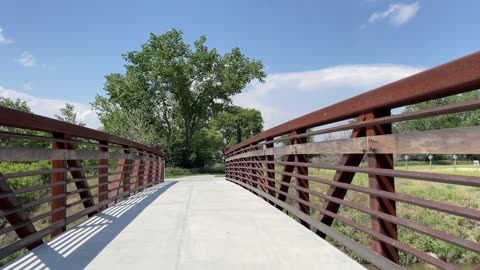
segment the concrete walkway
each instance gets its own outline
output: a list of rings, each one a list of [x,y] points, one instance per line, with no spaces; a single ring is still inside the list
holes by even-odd
[[[151,188],[128,199],[106,210],[64,234],[43,245],[10,264],[5,269],[141,269],[203,269],[207,270],[226,269],[364,269],[362,266],[292,219],[253,194],[234,184],[211,176],[197,176],[176,179]]]

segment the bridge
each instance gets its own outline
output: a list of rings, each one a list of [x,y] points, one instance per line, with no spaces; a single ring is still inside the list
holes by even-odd
[[[0,107],[0,162],[16,164],[43,161],[50,168],[20,169],[14,172],[0,173],[0,208],[2,217],[0,258],[4,264],[4,269],[127,269],[133,268],[146,269],[362,269],[366,266],[382,269],[401,269],[400,256],[409,256],[442,269],[458,269],[458,266],[403,238],[406,231],[414,231],[416,238],[445,243],[453,250],[480,254],[480,239],[434,224],[423,224],[414,217],[420,213],[437,213],[446,219],[453,216],[461,227],[478,228],[480,219],[479,203],[459,204],[449,200],[422,195],[440,185],[450,188],[462,187],[459,197],[479,196],[480,176],[416,171],[394,167],[394,157],[409,154],[435,154],[464,155],[480,153],[480,128],[476,126],[414,132],[393,132],[395,123],[444,115],[480,110],[480,99],[442,105],[394,115],[390,111],[400,107],[480,89],[480,52],[478,52],[305,115],[258,134],[225,151],[225,177],[195,176],[176,179],[164,179],[166,155],[162,151],[117,136],[32,114]],[[427,183],[421,191],[413,189],[396,190],[399,184],[410,185],[417,182]],[[14,179],[25,179],[29,186],[18,186]],[[322,160],[323,155],[337,157],[334,163]],[[347,214],[349,210],[360,214],[356,219]],[[41,182],[31,180],[33,176],[43,176]],[[15,142],[23,142],[19,148]]]

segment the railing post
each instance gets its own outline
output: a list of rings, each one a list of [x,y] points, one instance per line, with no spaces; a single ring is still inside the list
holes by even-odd
[[[269,179],[275,179],[275,173],[273,172],[267,172],[267,178],[270,180],[267,180],[268,186],[272,189],[268,189],[268,194],[275,197],[276,196],[275,187],[275,182],[272,180]],[[269,170],[275,170],[275,164],[266,163],[266,168]],[[272,162],[274,161],[274,155],[268,155],[265,157],[267,161]],[[274,143],[267,143],[266,146],[266,148],[272,148],[274,147]],[[271,137],[269,138],[267,138],[266,141],[270,141],[274,139]]]
[[[372,145],[369,150],[368,159],[368,164],[369,168],[393,169],[393,154],[375,154],[375,142],[368,142]],[[395,193],[395,186],[394,177],[381,176],[373,174],[369,174],[369,188],[377,190],[391,192]],[[394,200],[378,197],[370,194],[370,208],[374,210],[394,216],[396,216],[396,205]],[[397,225],[393,223],[375,217],[371,217],[371,225],[373,230],[391,238],[397,241]],[[375,239],[372,239],[372,250],[396,263],[399,263],[399,258],[398,249],[393,246]],[[367,128],[367,136],[383,135],[392,133],[392,129],[391,124],[381,124],[383,125],[372,126]],[[390,115],[390,109],[385,109],[366,114],[366,120],[369,120]]]
[[[122,173],[122,178],[123,180],[121,181],[123,186],[122,191],[125,192],[129,191],[131,186],[131,178],[130,180],[131,174],[131,167],[132,161],[130,158],[126,158],[124,162]],[[129,155],[131,152],[129,149],[125,148],[124,151],[124,153]],[[128,193],[128,194],[124,196],[124,199],[128,198],[130,195],[130,193]]]
[[[108,166],[108,159],[99,159],[99,165],[105,167],[101,167],[97,170],[99,175],[105,175],[103,176],[99,176],[98,180],[99,188],[98,186],[98,191],[99,195],[98,200],[99,203],[108,199]],[[108,142],[106,141],[99,141],[99,143],[103,146],[99,146],[99,152],[104,153],[108,153]],[[106,209],[107,205],[106,205],[99,208],[99,211]]]
[[[121,184],[125,185],[125,179],[128,178],[130,172],[128,168],[129,163],[127,158],[122,158],[118,160],[116,169],[116,173],[114,178],[115,180],[112,185],[111,189],[109,191],[109,198],[112,198],[118,195],[120,188],[123,185]],[[130,151],[127,146],[123,146],[122,154],[128,154],[131,152]],[[116,199],[115,202],[110,202],[109,205],[110,206],[116,203]]]
[[[52,184],[63,183],[59,185],[56,185],[51,188],[52,197],[63,195],[61,198],[56,199],[51,202],[51,210],[56,212],[51,215],[51,224],[58,222],[65,222],[66,216],[66,208],[67,198],[66,194],[67,190],[67,186],[66,182],[67,178],[67,165],[66,158],[59,160],[52,160],[52,170],[64,170],[60,172],[52,172]],[[52,149],[65,149],[65,142],[52,141]],[[52,238],[60,234],[66,230],[66,223],[65,225],[51,233]],[[53,133],[53,138],[56,139],[65,140],[65,135],[61,133]]]
[[[139,152],[138,155],[141,156],[139,162],[139,168],[137,176],[137,183],[136,181],[137,187],[141,187],[143,184],[144,175],[145,171],[145,160],[143,160],[144,153],[143,152]],[[141,188],[136,192],[139,192],[144,189]]]
[[[339,163],[340,166],[351,166],[358,167],[361,163],[364,156],[364,153],[360,154],[343,154],[341,159]],[[337,182],[350,184],[352,182],[356,172],[336,171],[333,181]],[[343,200],[346,195],[348,190],[344,188],[334,186],[330,186],[326,195],[341,199]],[[326,200],[323,204],[322,208],[326,210],[336,214],[340,208],[340,204],[330,201]],[[357,138],[366,136],[366,128],[357,128],[352,131],[351,138]],[[327,215],[322,215],[320,221],[328,226],[331,226],[335,218]],[[365,121],[365,115],[361,115],[357,117],[357,122]],[[317,230],[317,235],[325,239],[326,234],[321,231]]]
[[[163,158],[161,158],[161,169],[162,167],[161,176],[161,182],[164,182],[165,180],[165,176],[166,170],[165,165],[166,167],[165,163],[165,159]]]
[[[309,189],[309,184],[308,180],[296,177],[296,186],[305,189]],[[297,190],[297,198],[306,202],[309,202],[309,193],[301,190]],[[308,166],[296,166],[296,174],[304,176],[308,176]],[[310,215],[310,207],[303,203],[299,202],[297,205],[299,210],[305,214]],[[304,154],[295,154],[295,162],[308,163],[308,157]],[[293,140],[293,144],[302,144],[307,142],[307,137],[297,138]],[[297,135],[305,133],[307,131],[304,129],[294,131],[293,135]],[[310,229],[310,225],[306,222],[302,220],[299,220],[301,224]]]
[[[155,184],[159,182],[160,180],[159,176],[160,168],[159,159],[155,154],[154,158],[155,162],[154,160],[155,167],[154,176],[154,182]]]
[[[141,160],[139,159],[135,159],[134,162],[133,170],[132,175],[132,179],[130,179],[130,185],[131,189],[138,187],[138,182],[141,177],[139,177],[140,173],[141,165]]]
[[[149,181],[150,175],[151,161],[149,160],[150,156],[149,153],[146,153],[145,156],[146,157],[145,164],[145,171],[142,183],[142,185],[145,187],[141,190],[145,189]]]

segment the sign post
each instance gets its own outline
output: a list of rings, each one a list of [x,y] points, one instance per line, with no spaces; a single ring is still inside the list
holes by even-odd
[[[432,169],[432,162],[433,156],[431,155],[428,156],[429,159],[430,169]]]
[[[406,166],[406,170],[408,170],[408,162],[409,156],[407,155],[404,156]]]
[[[454,162],[455,172],[457,169],[457,155],[454,154],[453,156]]]

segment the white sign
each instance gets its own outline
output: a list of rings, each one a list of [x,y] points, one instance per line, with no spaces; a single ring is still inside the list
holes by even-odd
[[[409,158],[408,154],[407,156],[406,154],[404,157],[405,160],[408,160]]]
[[[430,155],[427,157],[431,160],[434,158],[432,157],[434,156]]]
[[[457,156],[455,155],[453,155],[453,159],[456,160],[457,158]]]
[[[479,166],[480,164],[479,160],[475,160],[473,161],[474,165],[475,166]]]

